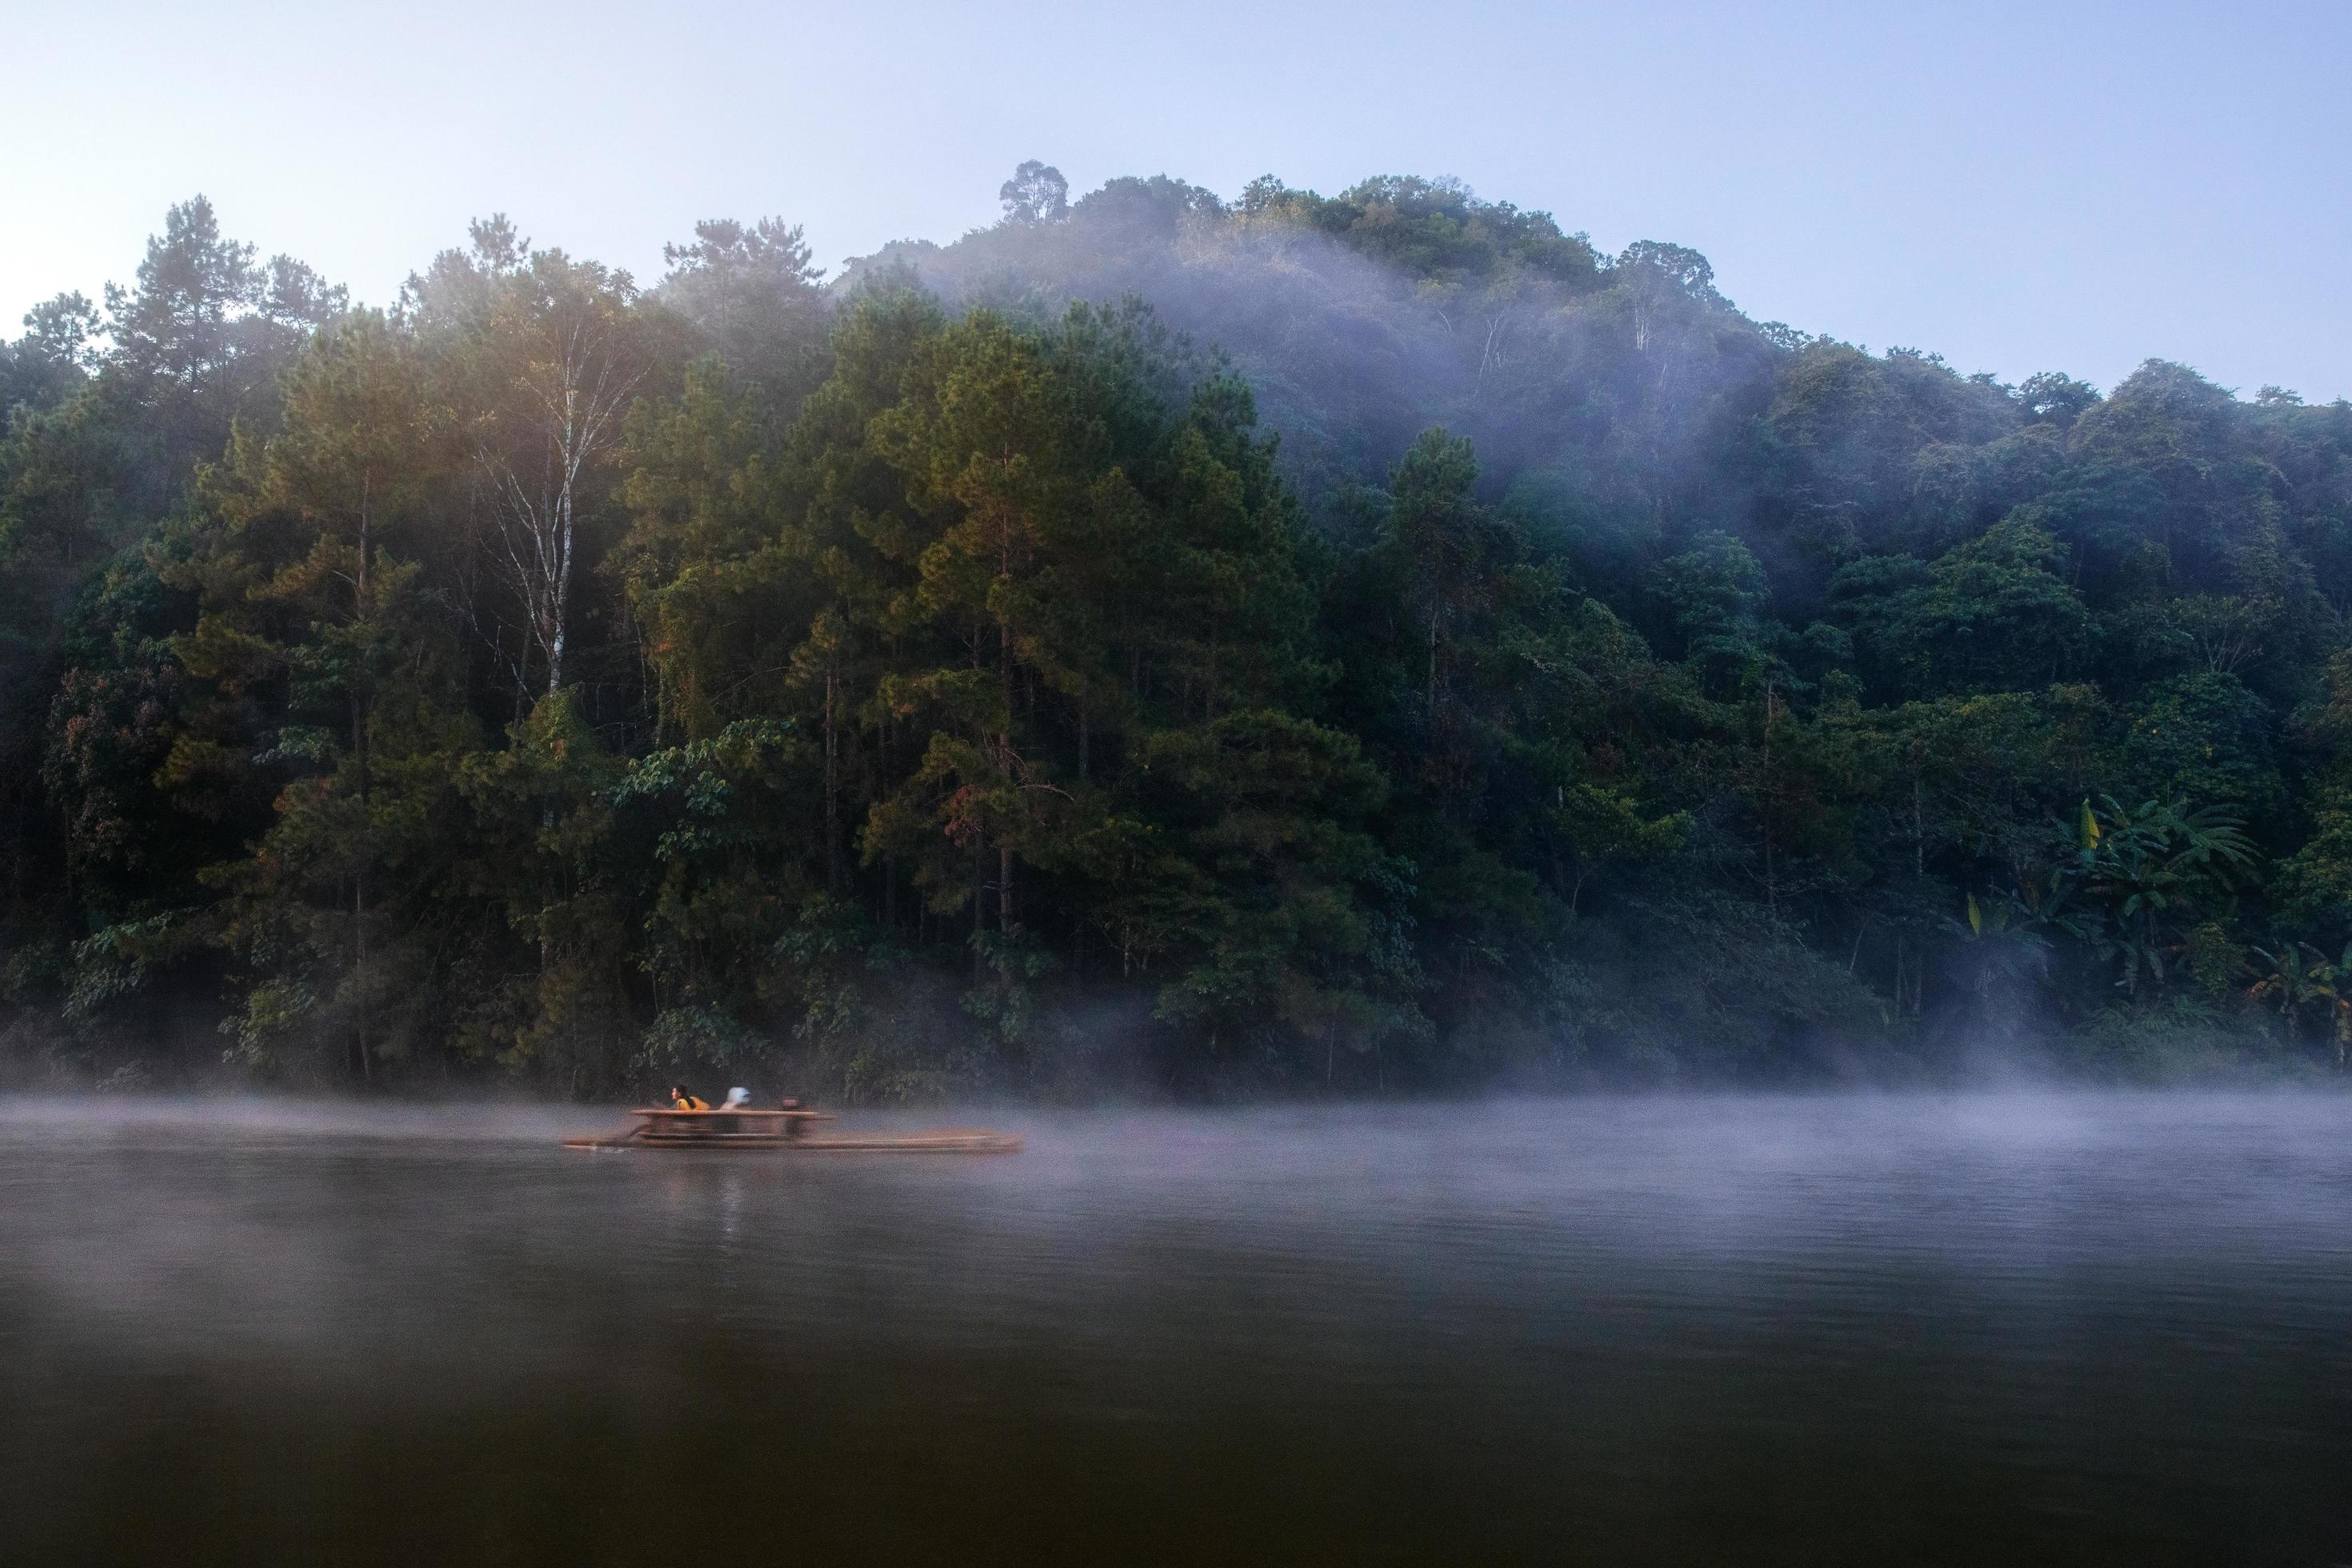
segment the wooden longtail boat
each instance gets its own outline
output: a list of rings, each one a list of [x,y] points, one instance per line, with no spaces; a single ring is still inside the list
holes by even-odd
[[[564,1147],[586,1150],[767,1150],[793,1152],[908,1152],[978,1154],[1018,1152],[1023,1145],[1018,1136],[978,1129],[942,1129],[903,1133],[816,1131],[817,1124],[834,1120],[833,1113],[803,1110],[722,1109],[698,1111],[639,1107],[629,1113],[638,1120],[627,1131],[612,1135],[581,1135],[563,1139]]]

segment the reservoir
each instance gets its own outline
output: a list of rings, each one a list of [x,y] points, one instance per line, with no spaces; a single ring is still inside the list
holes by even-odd
[[[2053,1091],[1904,1096],[1647,1097],[1228,1110],[960,1113],[1022,1134],[1024,1153],[988,1158],[566,1152],[558,1137],[619,1122],[609,1110],[388,1108],[296,1101],[0,1100],[0,1562],[33,1563],[2347,1563],[2352,1551],[2352,1096]]]

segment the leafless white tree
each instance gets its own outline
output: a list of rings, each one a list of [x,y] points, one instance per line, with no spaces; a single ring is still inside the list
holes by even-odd
[[[598,270],[574,267],[559,258],[542,258],[522,278],[506,325],[503,406],[478,427],[476,454],[497,503],[488,559],[521,606],[527,658],[535,656],[544,666],[549,694],[563,685],[568,622],[583,481],[591,468],[619,438],[623,416],[644,374],[625,342],[625,282],[618,289]]]

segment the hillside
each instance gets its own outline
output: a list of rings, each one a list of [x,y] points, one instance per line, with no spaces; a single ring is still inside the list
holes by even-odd
[[[1262,179],[1233,202],[1168,178],[1118,180],[1073,201],[1053,170],[1027,164],[1004,186],[1004,221],[946,245],[902,242],[824,281],[785,222],[705,224],[651,288],[485,220],[383,312],[224,237],[202,198],[174,209],[131,287],[44,306],[0,359],[0,1046],[21,1076],[240,1074],[398,1084],[503,1076],[585,1094],[679,1072],[859,1096],[1425,1089],[1474,1083],[1951,1074],[2014,1057],[2096,1074],[2340,1068],[2352,1008],[2351,406],[2233,393],[2158,361],[2104,392],[2054,370],[2010,387],[1908,348],[1877,353],[1744,317],[1692,250],[1646,242],[1611,258],[1553,221],[1443,182],[1380,177],[1329,197]]]

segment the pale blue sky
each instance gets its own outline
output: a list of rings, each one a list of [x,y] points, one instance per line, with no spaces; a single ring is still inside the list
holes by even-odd
[[[2056,367],[2108,385],[2150,353],[2183,360],[2247,394],[2275,382],[2318,400],[2351,395],[2352,0],[2189,5],[1816,5],[1192,4],[1155,8],[1042,4],[752,5],[117,4],[0,0],[0,325],[55,291],[129,277],[168,203],[204,190],[233,235],[299,256],[378,303],[475,215],[503,208],[534,238],[657,277],[660,246],[704,216],[778,214],[803,225],[828,266],[901,236],[946,239],[995,217],[995,186],[1024,157],[1056,163],[1078,192],[1117,174],[1173,174],[1231,195],[1262,172],[1330,192],[1370,173],[1455,174],[1487,196],[1547,209],[1612,252],[1636,238],[1678,240],[1709,255],[1723,289],[1750,313],[1880,347],[1911,344],[2010,379]]]

